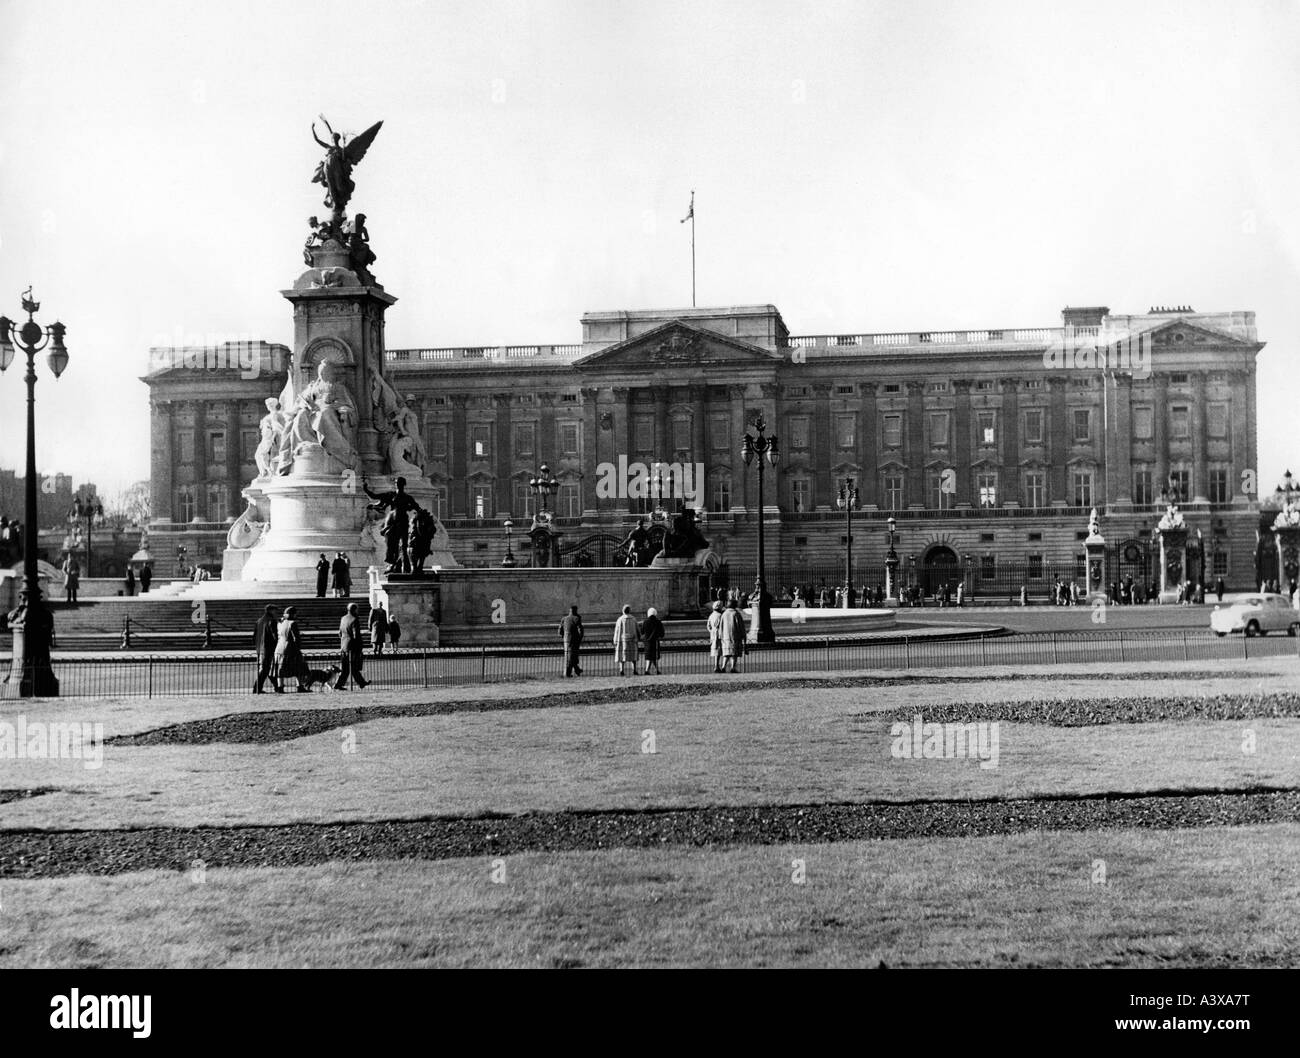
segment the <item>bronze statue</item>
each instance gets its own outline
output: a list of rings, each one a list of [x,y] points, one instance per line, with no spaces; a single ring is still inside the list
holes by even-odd
[[[340,221],[355,188],[351,175],[353,167],[363,158],[382,125],[382,120],[344,144],[341,134],[335,132],[322,114],[321,119],[330,135],[332,142],[328,143],[321,140],[312,124],[313,139],[327,152],[325,157],[318,165],[312,181],[321,184],[326,188],[325,205],[333,210],[336,222]]]

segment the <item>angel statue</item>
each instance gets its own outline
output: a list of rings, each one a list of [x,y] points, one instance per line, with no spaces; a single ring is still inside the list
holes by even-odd
[[[355,188],[351,175],[353,167],[362,159],[376,136],[383,122],[378,122],[344,144],[342,134],[334,131],[322,114],[321,119],[331,138],[331,144],[322,141],[312,123],[312,134],[317,144],[326,150],[326,157],[319,162],[312,182],[323,184],[326,190],[325,205],[333,210],[336,222],[340,221]]]

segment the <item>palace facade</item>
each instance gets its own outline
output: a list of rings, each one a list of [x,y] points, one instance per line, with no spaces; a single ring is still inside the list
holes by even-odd
[[[704,531],[739,583],[753,581],[759,517],[772,584],[842,582],[848,536],[842,493],[857,489],[851,516],[854,583],[879,584],[893,514],[903,577],[925,583],[956,570],[975,594],[1047,593],[1055,576],[1081,577],[1089,510],[1097,507],[1113,563],[1107,575],[1149,579],[1158,568],[1153,530],[1172,488],[1191,529],[1196,578],[1244,589],[1255,584],[1257,539],[1255,361],[1260,348],[1253,312],[1206,313],[1174,308],[1117,316],[1104,307],[1066,308],[1059,327],[792,336],[774,305],[587,313],[576,344],[386,350],[386,375],[420,417],[436,506],[463,564],[498,564],[506,554],[508,520],[516,548],[527,562],[526,528],[539,500],[531,483],[544,463],[558,485],[548,497],[564,563],[605,562],[638,518],[686,504],[704,510]],[[284,384],[287,348],[260,344],[256,364],[215,350],[153,351],[159,367],[144,378],[152,399],[155,568],[164,576],[172,537],[196,560],[219,564],[227,523],[241,512],[240,490],[256,473],[253,458],[263,406]],[[742,440],[760,415],[779,442],[779,459],[764,467],[762,512],[756,467],[742,460]]]

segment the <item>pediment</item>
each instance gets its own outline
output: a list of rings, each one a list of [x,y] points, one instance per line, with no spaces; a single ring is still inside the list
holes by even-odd
[[[1150,336],[1152,344],[1167,346],[1173,348],[1194,348],[1200,346],[1232,346],[1244,349],[1254,349],[1255,345],[1228,333],[1205,325],[1174,317],[1149,329],[1146,333]]]
[[[776,352],[751,343],[677,320],[668,322],[645,333],[625,340],[574,361],[572,366],[578,370],[589,371],[640,369],[651,368],[665,370],[756,364],[768,365],[783,358]]]

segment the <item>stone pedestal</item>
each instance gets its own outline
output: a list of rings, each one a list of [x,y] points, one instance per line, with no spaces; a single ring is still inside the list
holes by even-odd
[[[899,560],[896,555],[892,554],[885,561],[885,594],[884,605],[897,607],[900,602],[898,580],[898,574]]]
[[[1105,540],[1099,533],[1089,534],[1084,543],[1086,557],[1085,568],[1085,585],[1087,598],[1091,599],[1095,596],[1107,597],[1108,585],[1105,557]]]
[[[1278,577],[1280,590],[1283,595],[1289,594],[1292,579],[1300,581],[1300,525],[1288,524],[1282,516],[1273,526],[1278,559]],[[1293,604],[1300,609],[1300,590],[1296,591]]]
[[[1186,582],[1186,547],[1188,531],[1185,527],[1159,529],[1161,565],[1159,601],[1161,604],[1178,602],[1179,588]]]

